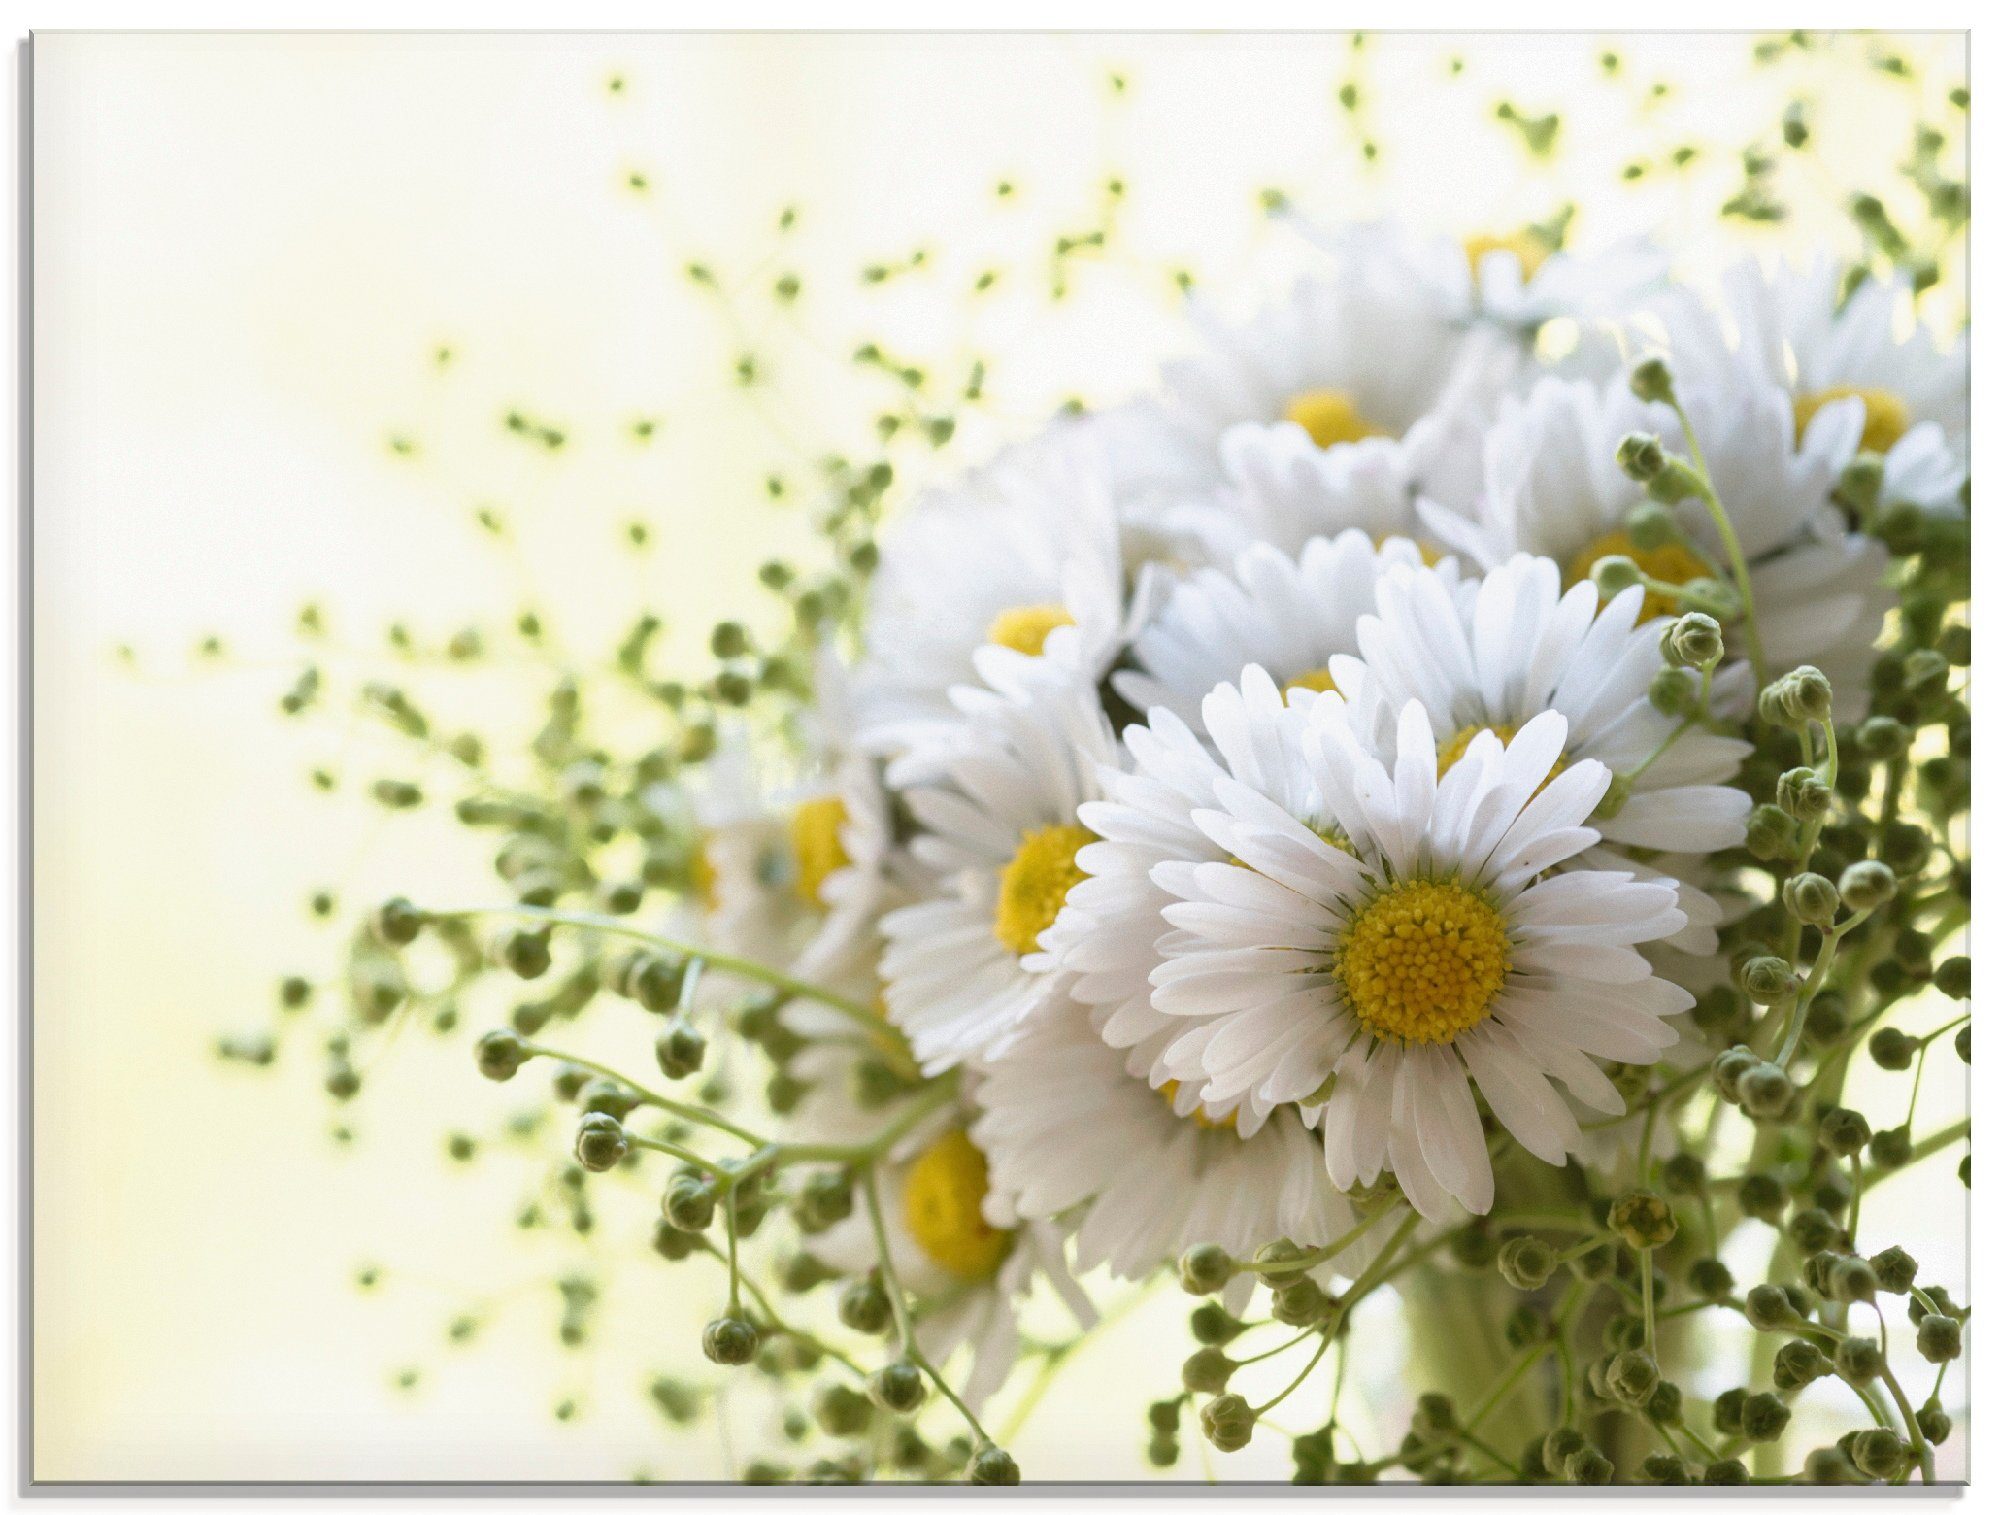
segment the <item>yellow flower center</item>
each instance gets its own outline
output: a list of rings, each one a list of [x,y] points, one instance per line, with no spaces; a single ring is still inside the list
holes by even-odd
[[[998,1268],[1011,1242],[1011,1233],[988,1225],[981,1210],[988,1183],[987,1160],[962,1129],[954,1129],[929,1146],[909,1167],[903,1184],[904,1218],[915,1243],[932,1262],[955,1277],[971,1282],[987,1278]]]
[[[1408,1043],[1447,1043],[1486,1018],[1510,971],[1511,951],[1501,914],[1477,893],[1455,882],[1416,880],[1394,884],[1375,897],[1351,922],[1333,964],[1355,1014],[1376,1036]]]
[[[1308,690],[1320,692],[1335,692],[1337,687],[1328,668],[1321,666],[1300,674],[1286,682],[1282,687],[1284,693],[1296,690]]]
[[[828,878],[851,863],[840,835],[847,816],[843,800],[835,794],[802,801],[793,811],[788,822],[789,837],[796,866],[794,889],[803,903],[816,909],[821,903],[821,889]]]
[[[1233,1109],[1226,1115],[1219,1119],[1211,1117],[1204,1106],[1198,1105],[1187,1118],[1192,1120],[1197,1127],[1203,1130],[1236,1130],[1237,1111]],[[1158,1092],[1171,1109],[1175,1105],[1182,1081],[1169,1079],[1160,1086]]]
[[[1604,558],[1622,556],[1631,559],[1648,579],[1678,586],[1711,575],[1710,565],[1684,545],[1674,541],[1654,548],[1640,548],[1626,531],[1619,530],[1597,538],[1575,553],[1568,564],[1567,582],[1571,585],[1588,580],[1596,564]],[[1650,587],[1645,594],[1639,620],[1643,621],[1678,613],[1677,603]]]
[[[1369,437],[1387,436],[1388,432],[1364,416],[1351,393],[1342,390],[1316,389],[1298,393],[1285,405],[1284,418],[1302,427],[1318,447],[1327,448],[1339,443],[1353,443]]]
[[[718,873],[710,854],[709,837],[704,833],[695,843],[689,865],[689,884],[691,891],[705,911],[713,911],[718,903]]]
[[[1087,877],[1076,861],[1077,851],[1096,838],[1085,827],[1073,823],[1051,825],[1024,832],[1018,851],[1001,873],[994,925],[995,937],[1019,956],[1035,951],[1040,934],[1055,920],[1071,887]]]
[[[1464,239],[1463,246],[1473,274],[1477,277],[1481,263],[1487,254],[1496,251],[1513,252],[1519,261],[1524,281],[1533,278],[1549,255],[1550,249],[1544,239],[1523,228],[1508,235],[1474,234]]]
[[[1894,393],[1882,389],[1836,386],[1813,394],[1799,396],[1794,403],[1797,431],[1801,437],[1814,416],[1826,405],[1848,398],[1859,397],[1863,402],[1866,416],[1860,446],[1875,453],[1885,453],[1910,429],[1911,417],[1907,405]]]
[[[1054,604],[1034,604],[1004,610],[993,619],[987,630],[987,640],[991,643],[1011,648],[1028,656],[1040,656],[1047,638],[1056,628],[1075,624],[1074,618],[1064,607]]]

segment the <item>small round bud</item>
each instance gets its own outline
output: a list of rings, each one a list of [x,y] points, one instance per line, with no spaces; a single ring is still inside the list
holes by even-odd
[[[501,943],[501,959],[509,970],[524,980],[537,979],[547,972],[552,962],[549,934],[546,930],[516,930],[506,934]]]
[[[1209,1300],[1198,1306],[1189,1315],[1189,1330],[1194,1340],[1203,1345],[1221,1346],[1232,1340],[1244,1330],[1244,1326],[1219,1301]]]
[[[1609,599],[1627,589],[1644,583],[1644,576],[1637,563],[1629,557],[1615,554],[1598,559],[1591,569],[1591,579],[1601,597]]]
[[[974,1455],[968,1465],[966,1475],[970,1483],[981,1486],[1008,1487],[1019,1485],[1020,1471],[1014,1458],[1004,1450],[989,1443],[981,1447]]]
[[[1616,462],[1629,478],[1642,483],[1656,478],[1666,467],[1667,457],[1658,437],[1641,433],[1631,433],[1620,440],[1616,452]]]
[[[1936,965],[1932,980],[1934,987],[1948,999],[1962,1000],[1970,997],[1972,988],[1972,970],[1971,959],[1961,955],[1951,957]]]
[[[896,1361],[886,1365],[870,1375],[868,1382],[869,1393],[876,1403],[893,1413],[906,1414],[915,1410],[924,1400],[926,1391],[922,1372],[909,1361]]]
[[[1806,1455],[1799,1477],[1806,1483],[1818,1486],[1839,1486],[1852,1484],[1858,1481],[1852,1463],[1840,1446],[1815,1448]]]
[[[1745,1112],[1757,1119],[1781,1119],[1790,1106],[1795,1090],[1785,1070],[1770,1062],[1761,1062],[1744,1074],[1737,1085]]]
[[[628,959],[618,977],[617,989],[653,1014],[666,1014],[678,1006],[687,974],[687,964],[681,959],[656,952],[639,952]]]
[[[1570,1482],[1586,1486],[1603,1486],[1612,1483],[1616,1475],[1616,1465],[1607,1457],[1593,1448],[1586,1447],[1565,1460],[1564,1471]]]
[[[1753,1003],[1769,1006],[1787,1002],[1797,993],[1798,980],[1790,964],[1776,956],[1762,955],[1748,959],[1738,973],[1739,984]]]
[[[1669,1193],[1679,1195],[1698,1195],[1707,1187],[1706,1166],[1700,1157],[1690,1152],[1679,1152],[1668,1158],[1661,1168],[1661,1184]]]
[[[1743,1486],[1747,1484],[1750,1476],[1748,1468],[1739,1459],[1729,1458],[1710,1463],[1705,1468],[1702,1477],[1703,1485],[1725,1487]]]
[[[1676,666],[1701,670],[1712,668],[1721,660],[1724,649],[1721,627],[1714,617],[1698,612],[1689,612],[1679,617],[1664,635],[1662,646],[1663,655]]]
[[[1246,1446],[1251,1439],[1255,1418],[1248,1403],[1241,1395],[1230,1393],[1220,1395],[1206,1402],[1199,1411],[1199,1422],[1205,1438],[1221,1452],[1234,1452]]]
[[[1181,1382],[1188,1392],[1212,1395],[1224,1392],[1232,1375],[1238,1365],[1217,1347],[1204,1347],[1184,1360],[1181,1371]]]
[[[1712,1418],[1715,1430],[1724,1437],[1732,1437],[1740,1434],[1742,1423],[1742,1411],[1748,1397],[1748,1390],[1739,1387],[1726,1390],[1716,1396],[1712,1409]]]
[[[1871,1035],[1868,1044],[1870,1056],[1881,1067],[1889,1071],[1905,1071],[1911,1066],[1919,1049],[1918,1040],[1893,1027],[1882,1027]]]
[[[1698,684],[1691,674],[1681,669],[1664,667],[1655,673],[1648,687],[1648,701],[1656,711],[1671,718],[1680,718],[1693,713],[1699,704],[1700,693]]]
[[[1857,1433],[1848,1449],[1849,1458],[1862,1473],[1873,1479],[1894,1480],[1905,1476],[1914,1464],[1915,1458],[1911,1448],[1893,1431],[1880,1428],[1870,1428]]]
[[[822,1386],[813,1398],[813,1419],[825,1434],[832,1437],[849,1437],[859,1435],[869,1428],[874,1418],[874,1407],[869,1397],[842,1384],[835,1383]]]
[[[1953,1421],[1934,1397],[1918,1410],[1916,1418],[1918,1427],[1925,1440],[1934,1445],[1941,1445],[1948,1439]]]
[[[1783,1393],[1795,1392],[1829,1373],[1833,1365],[1813,1342],[1797,1339],[1785,1343],[1778,1349],[1773,1366],[1773,1384]]]
[[[677,1176],[669,1185],[663,1196],[661,1207],[663,1216],[675,1229],[694,1234],[706,1229],[713,1221],[719,1191],[714,1179],[705,1174],[684,1173]]]
[[[848,1284],[841,1292],[838,1302],[838,1314],[842,1323],[851,1330],[868,1335],[880,1334],[890,1323],[893,1313],[891,1302],[881,1284],[873,1279],[858,1279]]]
[[[495,1081],[506,1081],[513,1078],[529,1055],[517,1033],[509,1029],[502,1028],[488,1032],[479,1039],[475,1049],[479,1070],[486,1077]]]
[[[1776,1284],[1764,1283],[1752,1287],[1746,1296],[1744,1312],[1747,1320],[1756,1329],[1764,1331],[1780,1329],[1796,1323],[1799,1317],[1784,1289]]]
[[[1884,1363],[1882,1349],[1875,1339],[1859,1336],[1848,1336],[1836,1345],[1833,1363],[1842,1377],[1852,1383],[1865,1384],[1880,1376]]]
[[[1686,1486],[1693,1482],[1692,1470],[1682,1458],[1671,1453],[1655,1452],[1647,1455],[1642,1461],[1640,1472],[1640,1482],[1657,1486]]]
[[[1962,1327],[1958,1320],[1950,1316],[1939,1314],[1927,1314],[1917,1324],[1917,1343],[1919,1354],[1932,1364],[1941,1364],[1958,1359],[1962,1350]]]
[[[1554,1248],[1547,1242],[1538,1237],[1524,1235],[1511,1238],[1501,1247],[1497,1264],[1501,1275],[1513,1288],[1530,1291],[1545,1285],[1557,1266],[1557,1256]]]
[[[1891,869],[1879,861],[1865,859],[1847,866],[1839,878],[1839,890],[1843,903],[1853,910],[1872,910],[1888,902],[1896,892],[1896,878]]]
[[[1789,817],[1801,821],[1821,820],[1831,812],[1835,795],[1834,789],[1814,770],[1806,767],[1796,767],[1785,772],[1778,781],[1777,800],[1780,807]]]
[[[1738,1203],[1746,1215],[1773,1225],[1777,1224],[1782,1216],[1786,1201],[1782,1185],[1770,1173],[1756,1172],[1745,1176],[1738,1185]]]
[[[1183,1252],[1179,1261],[1179,1276],[1182,1289],[1193,1296],[1217,1293],[1227,1284],[1234,1271],[1234,1263],[1229,1254],[1218,1245],[1209,1243],[1193,1246]]]
[[[1732,1273],[1719,1258],[1701,1258],[1691,1264],[1688,1271],[1688,1283],[1695,1293],[1712,1301],[1719,1301],[1728,1297],[1733,1291],[1735,1282]]]
[[[1670,1425],[1680,1424],[1682,1420],[1683,1398],[1681,1390],[1674,1383],[1662,1381],[1655,1388],[1644,1406],[1644,1414],[1655,1422]]]
[[[1680,529],[1672,511],[1653,501],[1647,500],[1632,508],[1626,515],[1626,532],[1635,546],[1645,552],[1679,544],[1682,539]]]
[[[1838,1157],[1848,1157],[1860,1153],[1868,1142],[1871,1132],[1866,1118],[1856,1111],[1842,1106],[1828,1111],[1822,1118],[1818,1130],[1818,1142],[1822,1148]]]
[[[585,1115],[580,1122],[574,1146],[575,1156],[580,1166],[591,1172],[603,1172],[615,1167],[630,1152],[630,1142],[622,1125],[616,1117],[602,1112],[592,1112]]]
[[[1791,1410],[1778,1395],[1766,1391],[1747,1396],[1743,1403],[1741,1414],[1741,1435],[1752,1443],[1765,1443],[1775,1441],[1781,1437],[1791,1417]]]
[[[1665,361],[1660,356],[1650,356],[1634,366],[1629,380],[1631,391],[1639,400],[1650,403],[1670,403],[1674,396],[1674,387],[1671,373]]]
[[[1790,856],[1797,847],[1797,824],[1775,804],[1760,804],[1753,808],[1746,823],[1746,847],[1758,860],[1769,861]]]
[[[1875,1272],[1879,1288],[1888,1293],[1898,1295],[1907,1294],[1914,1285],[1917,1277],[1918,1267],[1916,1260],[1900,1246],[1892,1246],[1870,1257],[1870,1263]]]
[[[1711,1077],[1716,1087],[1723,1097],[1733,1103],[1741,1101],[1741,1079],[1748,1071],[1759,1066],[1762,1060],[1746,1047],[1739,1045],[1718,1054],[1711,1066]]]
[[[1660,1380],[1659,1365],[1651,1354],[1641,1349],[1628,1349],[1617,1354],[1606,1367],[1605,1381],[1613,1397],[1627,1406],[1637,1407],[1647,1402]]]
[[[704,1063],[707,1043],[706,1038],[692,1026],[684,1022],[675,1022],[662,1031],[655,1041],[656,1060],[664,1076],[672,1080],[685,1078],[699,1071]]]
[[[1792,876],[1782,887],[1782,902],[1788,914],[1806,925],[1823,928],[1833,925],[1840,903],[1839,894],[1832,881],[1819,874],[1808,872]]]
[[[398,947],[410,944],[418,937],[426,917],[408,899],[398,896],[383,903],[374,913],[370,922],[373,933],[385,945]]]
[[[1676,1235],[1677,1222],[1670,1204],[1662,1196],[1642,1190],[1624,1194],[1612,1205],[1608,1218],[1610,1227],[1630,1247],[1641,1252],[1665,1245]]]
[[[1830,682],[1820,670],[1808,665],[1797,668],[1788,676],[1791,684],[1790,702],[1803,720],[1822,724],[1831,719],[1833,698]]]
[[[717,1365],[740,1366],[749,1363],[755,1355],[759,1340],[758,1332],[750,1322],[739,1317],[724,1316],[711,1321],[704,1330],[702,1341],[704,1355]]]
[[[1871,716],[1857,727],[1853,738],[1857,750],[1870,760],[1881,761],[1896,757],[1907,751],[1913,739],[1913,733],[1908,726],[1888,716]]]
[[[1280,1323],[1297,1328],[1313,1326],[1324,1320],[1330,1312],[1331,1302],[1322,1289],[1309,1278],[1301,1277],[1272,1291],[1272,1317]]]
[[[1836,1220],[1825,1210],[1813,1206],[1796,1210],[1786,1227],[1786,1233],[1801,1251],[1809,1254],[1829,1250],[1841,1243],[1844,1233]]]

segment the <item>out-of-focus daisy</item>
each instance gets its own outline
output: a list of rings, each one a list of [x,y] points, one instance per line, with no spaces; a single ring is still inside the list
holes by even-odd
[[[1123,1053],[1104,1042],[1081,1012],[1037,1016],[1014,1046],[985,1066],[975,1092],[982,1111],[973,1130],[989,1159],[993,1184],[1022,1216],[1075,1220],[1075,1262],[1080,1271],[1107,1264],[1115,1276],[1140,1279],[1193,1244],[1214,1243],[1243,1258],[1277,1236],[1317,1249],[1357,1229],[1355,1208],[1326,1181],[1319,1143],[1292,1111],[1280,1111],[1251,1132],[1239,1131],[1235,1110],[1203,1105],[1194,1089],[1172,1082],[1152,1086],[1152,1049]],[[1365,1231],[1322,1270],[1352,1277],[1371,1259],[1389,1230]],[[1240,1309],[1255,1281],[1247,1272],[1233,1281],[1224,1301]]]
[[[919,830],[910,851],[939,880],[932,897],[889,913],[882,926],[888,944],[881,963],[890,1017],[906,1034],[927,1068],[942,1068],[1002,1047],[1032,1012],[1061,990],[1062,978],[1041,940],[1081,873],[1075,855],[1092,838],[1078,821],[1079,806],[1099,794],[1101,768],[1115,762],[1115,743],[1093,684],[1061,661],[1046,660],[1000,670],[999,687],[962,688],[953,695],[963,722],[951,753],[941,758],[937,778],[903,792]]]
[[[1874,539],[1850,532],[1830,497],[1859,440],[1864,415],[1856,399],[1826,406],[1798,436],[1791,403],[1783,391],[1742,373],[1730,384],[1679,387],[1703,457],[1747,560],[1759,633],[1773,672],[1812,662],[1832,678],[1843,720],[1865,706],[1867,670],[1889,600],[1881,584],[1887,553]],[[1427,529],[1440,543],[1485,567],[1496,567],[1520,551],[1553,558],[1570,584],[1584,581],[1605,556],[1630,557],[1653,582],[1674,585],[1731,578],[1723,546],[1703,505],[1688,499],[1675,509],[1680,539],[1642,548],[1630,533],[1630,516],[1648,497],[1615,461],[1619,440],[1634,431],[1659,433],[1671,449],[1686,446],[1672,411],[1635,400],[1623,385],[1548,379],[1501,417],[1487,443],[1485,488],[1475,520],[1421,505]],[[1645,616],[1670,614],[1678,607],[1656,594],[1647,598]],[[1743,652],[1742,637],[1732,636],[1732,650]]]
[[[1522,555],[1492,570],[1467,594],[1452,574],[1405,566],[1390,569],[1378,588],[1379,611],[1362,619],[1355,632],[1360,656],[1335,656],[1330,676],[1364,721],[1374,722],[1377,746],[1387,749],[1399,716],[1413,700],[1424,706],[1438,744],[1441,776],[1483,731],[1507,740],[1543,711],[1557,710],[1567,722],[1559,766],[1594,758],[1625,781],[1617,807],[1591,819],[1607,845],[1578,854],[1579,865],[1675,873],[1673,854],[1707,855],[1742,844],[1751,799],[1729,783],[1751,745],[1657,710],[1648,694],[1662,666],[1658,632],[1637,625],[1647,591],[1633,586],[1603,605],[1588,582],[1562,590],[1554,561]],[[1679,900],[1689,924],[1678,943],[1684,950],[1712,952],[1722,908],[1688,881]],[[1653,856],[1636,866],[1611,848]]]
[[[933,748],[957,723],[948,692],[1006,665],[1046,657],[1067,661],[1093,680],[1102,675],[1123,646],[1128,624],[1126,581],[1108,461],[1089,430],[1066,430],[1008,451],[955,487],[926,497],[885,531],[857,677],[858,741],[870,751],[892,755]]]
[[[1387,764],[1362,748],[1338,693],[1311,697],[1306,740],[1270,754],[1282,767],[1258,783],[1218,779],[1217,806],[1192,818],[1233,860],[1156,863],[1153,876],[1177,899],[1162,912],[1177,934],[1160,943],[1164,960],[1152,971],[1154,1009],[1195,1022],[1165,1053],[1167,1072],[1198,1084],[1204,1100],[1302,1104],[1322,1129],[1327,1176],[1343,1191],[1391,1172],[1416,1209],[1430,1220],[1491,1208],[1494,1181],[1473,1084],[1499,1123],[1538,1158],[1560,1164],[1579,1141],[1575,1118],[1552,1078],[1594,1108],[1618,1114],[1624,1105],[1595,1059],[1650,1062],[1675,1036],[1664,1019],[1692,1004],[1687,992],[1657,977],[1636,946],[1672,935],[1685,923],[1671,886],[1605,868],[1555,871],[1598,842],[1585,821],[1610,785],[1610,770],[1591,758],[1561,765],[1567,722],[1553,710],[1529,720],[1508,744],[1482,731],[1441,777],[1429,716],[1414,700],[1402,714]]]
[[[1199,724],[1201,702],[1218,684],[1235,682],[1247,665],[1258,664],[1285,688],[1332,688],[1328,658],[1357,650],[1356,622],[1374,608],[1377,582],[1390,565],[1420,565],[1421,550],[1408,539],[1389,538],[1379,549],[1366,531],[1350,529],[1333,538],[1315,537],[1296,557],[1265,542],[1244,548],[1229,570],[1204,569],[1180,583],[1132,646],[1132,667],[1113,673],[1114,689],[1138,712],[1162,705],[1190,724]]]
[[[1668,305],[1670,344],[1676,360],[1698,376],[1714,376],[1744,362],[1790,397],[1797,429],[1802,435],[1819,411],[1842,400],[1859,400],[1864,412],[1860,446],[1884,456],[1883,501],[1910,502],[1932,511],[1959,510],[1966,474],[1969,419],[1969,365],[1964,335],[1945,346],[1914,316],[1909,285],[1866,278],[1841,297],[1841,270],[1824,257],[1803,268],[1781,265],[1766,273],[1753,262],[1738,263],[1723,276],[1724,305],[1733,333],[1697,298],[1687,294]]]
[[[1068,1271],[1059,1230],[1047,1221],[1020,1221],[989,1187],[987,1160],[956,1107],[913,1130],[873,1172],[890,1259],[898,1280],[913,1296],[916,1342],[929,1360],[944,1367],[962,1347],[970,1354],[958,1393],[975,1413],[1005,1381],[1018,1357],[1021,1345],[1020,1310],[1040,1280],[1048,1282],[1084,1330],[1095,1323],[1096,1311]],[[881,1257],[865,1198],[857,1196],[854,1213],[806,1244],[813,1254],[844,1273],[864,1275]]]

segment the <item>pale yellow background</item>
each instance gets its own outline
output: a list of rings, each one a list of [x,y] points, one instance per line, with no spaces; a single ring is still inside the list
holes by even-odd
[[[486,892],[478,858],[443,829],[309,796],[306,768],[331,761],[355,788],[398,765],[343,722],[281,725],[290,617],[308,596],[330,605],[343,649],[372,648],[396,615],[430,640],[533,599],[575,647],[600,648],[641,604],[667,612],[683,638],[747,599],[753,565],[804,527],[759,501],[761,477],[854,441],[884,397],[845,361],[864,335],[945,371],[975,353],[994,359],[993,400],[953,454],[963,462],[1072,395],[1106,399],[1133,389],[1177,338],[1169,266],[1242,296],[1298,261],[1296,244],[1257,213],[1255,190],[1276,185],[1327,218],[1391,212],[1456,231],[1511,226],[1576,196],[1583,242],[1654,229],[1700,273],[1728,249],[1701,210],[1735,177],[1726,154],[1772,124],[1791,89],[1823,92],[1822,147],[1798,183],[1878,182],[1908,142],[1909,87],[1853,69],[1753,72],[1746,38],[1380,39],[1364,76],[1385,167],[1364,177],[1332,93],[1351,65],[1347,38],[81,37],[36,40],[36,577],[35,1476],[43,1479],[715,1476],[730,1465],[729,1437],[669,1438],[640,1391],[652,1369],[688,1364],[715,1278],[647,1265],[643,1193],[601,1199],[605,1254],[627,1253],[612,1317],[590,1354],[556,1353],[545,1286],[564,1259],[510,1233],[525,1162],[503,1153],[464,1173],[444,1163],[440,1132],[492,1125],[506,1097],[414,1035],[371,1071],[355,1152],[335,1153],[310,1054],[259,1077],[211,1060],[214,1033],[262,1022],[277,973],[329,963],[335,944],[305,920],[305,893]],[[1078,1361],[1014,1444],[1031,1477],[1140,1475],[1142,1396],[1165,1389],[1185,1348],[1171,1290]],[[1961,1290],[1964,1194],[1937,1164],[1869,1207]],[[1041,296],[1052,238],[1090,227],[1111,173],[1130,188],[1115,254],[1079,267],[1061,308]],[[1554,170],[1533,164],[1483,119],[1501,97],[1564,111],[1571,150]],[[1687,182],[1604,200],[1613,171],[1639,149],[1686,139],[1719,149]],[[1386,1310],[1355,1385],[1393,1430],[1411,1392]],[[476,1350],[447,1352],[441,1327],[468,1298],[529,1287]],[[513,405],[566,425],[574,442],[554,461],[504,435],[497,418]],[[1890,39],[1924,64],[1929,99],[1964,77],[1958,39]],[[1823,198],[1759,245],[1805,249],[1847,237]],[[1941,1056],[1926,1083],[1925,1130],[1963,1110],[1963,1069]],[[518,554],[482,547],[469,514],[490,502],[519,522]],[[855,272],[922,246],[928,271],[863,294]],[[642,569],[617,547],[619,525],[649,518],[664,544]],[[739,293],[730,317],[679,273],[701,257]],[[787,268],[807,282],[796,320],[778,320],[761,292]],[[213,630],[244,666],[197,673],[187,650]],[[772,382],[744,393],[729,368],[746,346],[766,358]],[[364,1300],[349,1284],[364,1259],[389,1267],[389,1292]],[[599,1028],[607,1051],[643,1058],[643,1027]],[[467,716],[507,707],[504,676],[465,695]],[[745,1441],[768,1433],[750,1397],[723,1419]],[[661,441],[640,450],[620,430],[635,415],[662,417]],[[1284,1476],[1276,1442],[1228,1471]],[[964,293],[985,266],[1009,273],[976,308]],[[1625,77],[1606,82],[1593,60],[1604,45],[1626,56]],[[1677,89],[1650,108],[1630,81],[1659,78]],[[425,1370],[414,1396],[390,1387],[406,1362]],[[566,1426],[548,1408],[567,1393],[585,1410]],[[802,217],[789,243],[772,229],[787,204]],[[1862,1106],[1891,1124],[1893,1092]]]

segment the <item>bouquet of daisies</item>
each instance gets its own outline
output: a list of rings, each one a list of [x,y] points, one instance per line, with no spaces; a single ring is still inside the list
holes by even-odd
[[[1546,227],[1466,244],[1368,225],[1318,235],[1325,269],[1244,325],[1197,308],[1188,353],[1128,405],[1074,413],[890,512],[890,470],[836,469],[826,526],[841,572],[766,571],[790,615],[776,638],[724,621],[704,680],[656,681],[663,736],[622,757],[592,734],[576,682],[555,687],[529,782],[468,790],[458,818],[495,831],[508,897],[462,909],[392,900],[354,940],[355,1020],[377,1026],[420,991],[409,955],[441,949],[454,1004],[482,974],[553,983],[476,1042],[479,1069],[503,1082],[548,1064],[573,1142],[572,1195],[616,1172],[658,1200],[654,1248],[714,1299],[700,1368],[656,1393],[683,1420],[734,1370],[767,1382],[780,1428],[750,1479],[1019,1478],[990,1408],[1039,1385],[1124,1300],[1161,1285],[1194,1295],[1180,1379],[1135,1390],[1130,1424],[1165,1468],[1193,1435],[1231,1453],[1261,1434],[1288,1438],[1298,1481],[1710,1482],[1928,1480],[1953,1423],[1940,1396],[1967,1314],[1868,1212],[1869,1190],[1908,1163],[1961,1156],[1968,1125],[1848,1103],[1849,1074],[1968,1057],[1968,704],[1967,351],[1909,320],[1907,283],[1829,264],[1736,268],[1708,294],[1679,285],[1646,245],[1576,256]],[[1339,1382],[1371,1297],[1402,1301],[1414,1406],[1406,1432],[1369,1445],[1342,1416]],[[582,1058],[563,1033],[625,1000],[655,1017],[655,1068]],[[619,666],[640,683],[651,625],[637,628]],[[636,839],[641,861],[622,884],[602,860]],[[375,690],[393,721],[422,723],[403,695]]]

